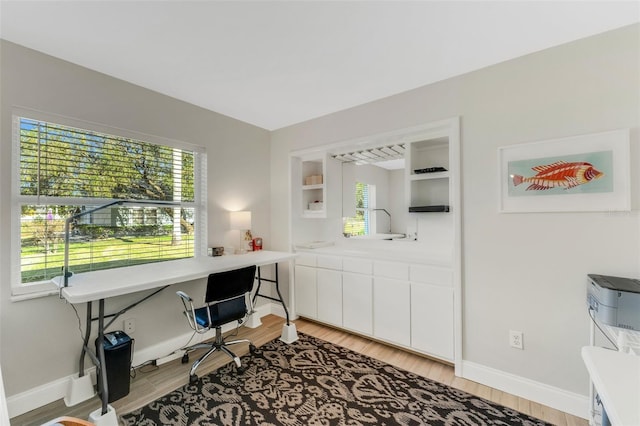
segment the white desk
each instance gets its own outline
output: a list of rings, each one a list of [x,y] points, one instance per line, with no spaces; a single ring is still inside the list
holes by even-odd
[[[69,285],[61,289],[61,295],[71,304],[85,303],[102,299],[129,294],[140,291],[158,288],[169,285],[207,277],[210,273],[221,272],[240,268],[251,265],[262,266],[291,260],[295,257],[295,253],[268,251],[257,251],[239,255],[183,259],[167,262],[153,263],[134,266],[123,269],[114,269],[75,274],[68,279]],[[57,277],[54,281],[61,288],[61,277]]]
[[[295,253],[268,251],[257,251],[239,255],[195,258],[133,266],[125,269],[114,269],[75,274],[68,279],[68,287],[63,287],[62,277],[58,277],[55,281],[60,288],[60,295],[71,304],[87,303],[87,313],[85,337],[79,364],[78,388],[92,389],[92,385],[87,383],[88,376],[84,376],[84,358],[87,353],[101,370],[99,387],[102,397],[102,408],[90,414],[90,420],[99,425],[118,425],[115,412],[108,404],[108,387],[106,381],[106,371],[103,345],[98,345],[98,353],[94,355],[89,345],[92,322],[92,302],[99,301],[98,328],[98,341],[102,341],[104,334],[104,300],[111,297],[120,296],[147,290],[160,290],[168,285],[204,278],[213,273],[237,269],[251,265],[262,266],[276,264],[276,280],[262,279],[258,268],[258,282],[265,281],[275,283],[279,298],[285,310],[287,321],[283,329],[283,340],[288,343],[296,339],[295,325],[289,323],[289,314],[278,287],[278,263],[291,260],[297,256]],[[74,396],[65,397],[65,402],[71,405],[81,401],[83,397]],[[289,292],[290,304],[294,300],[292,280],[289,280]],[[258,296],[267,297],[258,294],[259,289],[254,298]]]
[[[629,354],[594,346],[587,346],[582,348],[582,357],[593,383],[611,422],[615,426],[640,426],[640,356]]]

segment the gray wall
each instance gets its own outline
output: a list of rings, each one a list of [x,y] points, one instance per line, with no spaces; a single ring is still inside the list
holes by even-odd
[[[463,223],[463,360],[582,395],[588,394],[588,377],[580,357],[580,348],[588,343],[589,322],[585,305],[585,282],[588,272],[635,277],[640,275],[640,231],[638,211],[638,128],[640,124],[640,25],[628,27],[543,51],[347,110],[272,132],[272,233],[276,247],[286,250],[289,219],[287,200],[287,155],[289,151],[324,145],[461,115],[461,135]],[[630,213],[576,213],[498,214],[497,148],[502,146],[604,131],[618,128],[632,128],[632,194],[634,211]],[[525,351],[508,347],[509,329],[524,331]]]
[[[36,52],[2,40],[0,47],[1,72],[0,139],[0,283],[1,362],[7,396],[11,396],[72,374],[76,371],[81,341],[76,316],[70,305],[54,296],[13,303],[10,298],[10,250],[17,249],[10,246],[11,212],[11,121],[12,107],[17,106],[205,146],[208,153],[208,245],[223,245],[235,242],[229,224],[227,209],[251,209],[254,235],[263,236],[267,250],[270,246],[269,166],[269,132],[264,130]],[[136,351],[164,340],[187,333],[189,329],[180,312],[180,306],[174,291],[182,288],[196,295],[204,287],[198,283],[177,284],[134,309],[127,315],[136,318]],[[111,299],[107,304],[108,312],[120,309],[141,295]],[[79,313],[84,322],[84,306],[79,306]],[[120,320],[114,326],[122,328]]]

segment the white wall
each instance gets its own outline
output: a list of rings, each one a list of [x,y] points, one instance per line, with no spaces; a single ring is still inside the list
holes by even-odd
[[[55,296],[20,302],[10,301],[9,261],[10,247],[11,178],[11,115],[13,106],[28,108],[205,146],[208,153],[208,245],[224,245],[234,240],[229,224],[227,209],[251,209],[254,235],[263,237],[267,249],[272,247],[270,233],[269,161],[269,133],[264,130],[36,52],[2,40],[0,47],[1,77],[0,134],[0,273],[0,356],[6,392],[8,397],[76,373],[81,341],[76,315],[70,306]],[[175,291],[182,288],[198,298],[204,288],[203,281],[175,285],[130,311],[127,315],[136,319],[135,348],[140,351],[166,339],[189,333]],[[144,294],[111,299],[107,303],[108,312],[118,311]],[[84,327],[84,306],[79,306],[79,314]],[[117,321],[114,326],[121,329],[123,322]],[[87,357],[87,367],[91,365]]]
[[[640,162],[638,146],[640,119],[640,24],[628,27],[540,52],[334,114],[275,131],[272,136],[272,232],[276,247],[287,248],[289,217],[287,201],[287,156],[289,151],[309,148],[435,121],[461,115],[463,235],[463,360],[470,363],[579,395],[588,394],[588,377],[580,357],[580,348],[588,343],[588,319],[585,306],[585,282],[588,272],[635,277],[640,275],[639,258],[640,254],[638,205],[639,191],[637,166]],[[609,130],[618,128],[632,128],[632,190],[634,211],[629,213],[578,213],[498,214],[497,147]],[[524,332],[524,352],[508,347],[508,332],[511,328]]]

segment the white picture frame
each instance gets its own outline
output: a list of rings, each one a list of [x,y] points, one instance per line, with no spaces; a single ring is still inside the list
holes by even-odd
[[[504,213],[533,212],[568,212],[627,211],[631,210],[630,189],[631,182],[630,171],[630,129],[625,129],[529,143],[517,144],[498,148],[499,212]],[[561,172],[563,179],[557,179]],[[554,181],[548,178],[552,173]]]

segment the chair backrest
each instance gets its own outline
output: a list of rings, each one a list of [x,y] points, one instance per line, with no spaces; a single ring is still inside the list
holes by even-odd
[[[256,266],[254,265],[248,267],[217,273],[209,274],[205,298],[206,303],[224,300],[240,296],[252,290],[255,278]]]

